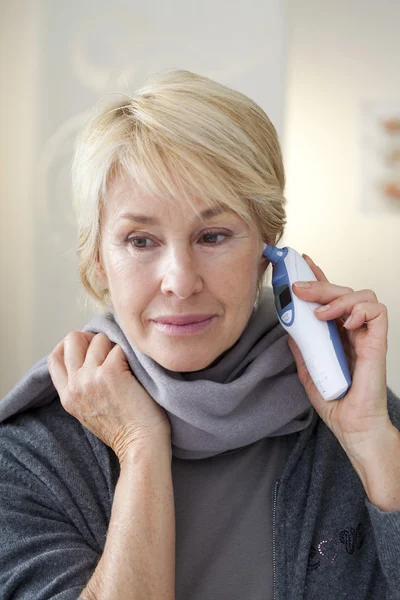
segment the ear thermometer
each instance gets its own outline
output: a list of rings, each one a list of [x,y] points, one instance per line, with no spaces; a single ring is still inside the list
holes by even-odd
[[[298,346],[311,377],[321,396],[326,400],[335,400],[343,397],[351,385],[351,378],[346,357],[335,320],[320,321],[313,312],[320,304],[316,302],[308,302],[301,299],[292,292],[292,284],[296,281],[318,281],[307,263],[300,254],[290,247],[279,248],[265,243],[263,254],[273,264],[273,274],[272,283],[275,299],[275,304],[279,320],[284,329],[290,334]]]

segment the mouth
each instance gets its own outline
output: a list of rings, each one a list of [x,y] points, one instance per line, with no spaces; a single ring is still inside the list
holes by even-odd
[[[172,335],[193,334],[197,333],[202,332],[209,327],[215,322],[218,317],[215,315],[204,320],[190,323],[180,324],[164,323],[162,322],[152,321],[157,328],[161,331],[166,334]]]

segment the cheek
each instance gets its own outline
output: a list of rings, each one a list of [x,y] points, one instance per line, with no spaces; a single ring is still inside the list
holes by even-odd
[[[117,287],[125,282],[128,282],[132,280],[132,275],[134,270],[132,263],[128,258],[123,256],[119,253],[115,253],[110,255],[109,262],[109,277],[112,281]]]
[[[208,265],[207,274],[207,285],[214,290],[223,290],[224,295],[228,296],[233,293],[236,298],[250,296],[252,297],[258,277],[258,262],[252,250],[247,251],[249,252],[233,253],[227,255],[221,260],[210,260]]]
[[[257,257],[254,252],[254,249],[250,247],[244,251],[242,249],[238,252],[233,252],[223,257],[223,259],[219,264],[219,271],[228,271],[232,276],[236,276],[242,279],[247,279],[256,276],[259,262]]]
[[[144,301],[144,297],[148,294],[151,287],[151,276],[148,269],[144,269],[141,265],[139,265],[128,256],[120,255],[122,254],[117,252],[109,256],[108,269],[108,275],[111,293],[114,305],[136,304],[140,304]]]

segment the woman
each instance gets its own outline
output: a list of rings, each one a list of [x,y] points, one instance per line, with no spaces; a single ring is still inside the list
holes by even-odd
[[[79,237],[78,257],[81,280],[100,313],[80,332],[70,332],[47,357],[35,365],[0,404],[1,518],[0,580],[3,599],[173,599],[307,599],[348,597],[367,600],[395,598],[399,588],[400,514],[400,402],[386,386],[387,310],[371,290],[358,291],[328,282],[322,270],[306,258],[318,281],[292,290],[301,299],[320,302],[326,310],[315,314],[322,320],[336,319],[339,326],[351,316],[341,333],[351,367],[352,386],[342,400],[325,402],[317,392],[295,343],[278,323],[271,289],[262,287],[268,263],[262,254],[264,242],[276,244],[283,234],[285,221],[284,168],[275,129],[261,108],[242,94],[185,70],[154,75],[134,96],[100,103],[94,108],[78,138],[72,173]]]

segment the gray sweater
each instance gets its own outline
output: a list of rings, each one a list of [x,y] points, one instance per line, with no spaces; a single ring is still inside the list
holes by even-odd
[[[332,433],[314,411],[312,423],[299,433],[263,439],[248,446],[209,458],[197,460],[172,459],[176,522],[176,600],[400,600],[400,511],[384,513],[369,502],[362,485],[347,456]],[[29,409],[4,421],[0,427],[0,600],[76,600],[94,571],[104,548],[115,488],[119,474],[119,463],[114,453],[63,409],[57,397],[47,405]],[[400,400],[388,389],[390,418],[400,430]]]

